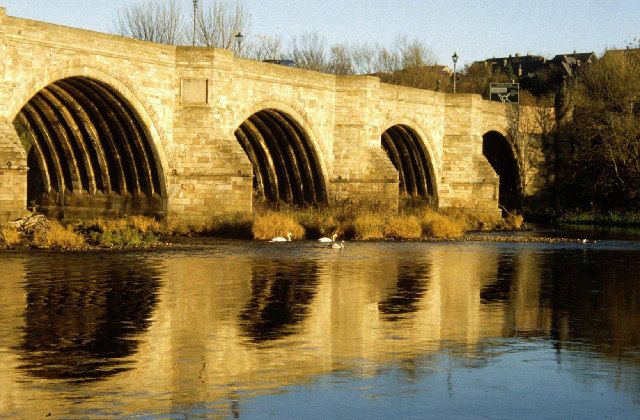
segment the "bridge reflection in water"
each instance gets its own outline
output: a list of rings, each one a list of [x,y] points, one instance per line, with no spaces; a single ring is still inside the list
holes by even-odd
[[[156,254],[53,255],[49,254],[0,254],[3,270],[0,276],[0,373],[0,414],[28,416],[67,415],[193,414],[198,412],[237,415],[251,398],[289,385],[305,384],[337,371],[349,371],[361,377],[374,376],[385,366],[399,366],[411,381],[438,370],[421,365],[426,358],[447,352],[477,368],[510,349],[507,342],[515,337],[535,337],[560,351],[564,348],[590,352],[631,365],[619,370],[611,380],[633,395],[639,393],[640,301],[639,251],[596,251],[576,248],[552,252],[542,248],[468,244],[351,244],[343,251],[319,248],[313,243],[284,244],[276,247],[244,242],[214,242],[197,251]],[[593,356],[580,359],[567,356],[569,365],[579,363],[581,368],[571,372],[579,377]],[[611,265],[614,253],[625,264]]]

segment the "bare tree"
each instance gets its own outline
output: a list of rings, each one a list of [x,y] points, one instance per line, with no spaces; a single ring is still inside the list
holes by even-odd
[[[243,46],[236,43],[236,35],[248,32],[250,17],[249,13],[242,1],[222,0],[213,0],[204,2],[197,12],[196,17],[197,44],[205,46],[237,50],[238,53]]]
[[[246,57],[257,60],[277,60],[283,58],[283,47],[282,38],[278,36],[260,35],[256,35],[251,41],[247,41],[246,46],[243,48],[243,52]]]
[[[354,72],[357,74],[371,74],[378,71],[377,62],[377,48],[366,43],[354,45],[351,50],[352,61],[354,68]]]
[[[378,47],[376,59],[374,65],[378,75],[383,82],[407,86],[430,89],[442,89],[447,82],[448,75],[441,66],[437,67],[433,52],[419,40],[409,41],[405,36],[398,36],[390,49],[385,47]]]
[[[297,67],[312,70],[324,72],[328,70],[328,61],[326,55],[326,39],[321,37],[316,33],[307,33],[293,40],[289,53],[291,58]]]
[[[147,0],[142,0],[124,7],[123,9],[116,14],[115,28],[114,32],[120,35],[127,36],[143,40],[173,45],[180,44],[183,40],[183,29],[184,23],[182,11],[176,0],[170,0],[159,3],[155,1]]]
[[[375,67],[377,72],[386,73],[392,73],[396,71],[401,70],[402,66],[401,63],[401,59],[397,52],[397,51],[392,50],[385,47],[379,47],[377,53],[377,58]]]
[[[436,64],[436,60],[432,51],[422,42],[416,39],[409,41],[406,36],[398,36],[394,43],[394,48],[401,61],[402,68],[420,67]]]
[[[339,75],[354,74],[353,54],[349,50],[347,46],[340,44],[336,44],[331,47],[330,52],[330,60],[328,64],[328,72]]]

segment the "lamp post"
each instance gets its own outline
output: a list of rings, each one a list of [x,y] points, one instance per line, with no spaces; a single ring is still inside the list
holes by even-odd
[[[196,16],[197,12],[198,0],[193,0],[193,27],[192,42],[192,46],[195,46],[196,32]]]
[[[456,93],[456,64],[458,60],[458,56],[456,52],[454,52],[453,56],[452,54],[453,66],[453,93]]]
[[[237,50],[237,54],[240,54],[242,39],[243,41],[243,36],[240,31],[235,36],[236,46]]]

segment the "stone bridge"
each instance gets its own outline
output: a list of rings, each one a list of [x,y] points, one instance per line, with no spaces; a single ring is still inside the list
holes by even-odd
[[[8,16],[0,7],[0,201],[0,216],[4,219],[20,216],[30,206],[63,218],[130,213],[165,215],[170,212],[188,221],[204,221],[217,213],[250,212],[256,200],[311,205],[358,199],[396,208],[401,197],[423,197],[439,208],[462,207],[483,212],[498,212],[499,183],[513,190],[520,184],[507,136],[508,116],[504,105],[483,100],[477,95],[444,93],[384,84],[373,76],[337,76],[244,59],[222,49],[168,46]],[[500,181],[495,169],[501,166],[515,169],[502,171]]]

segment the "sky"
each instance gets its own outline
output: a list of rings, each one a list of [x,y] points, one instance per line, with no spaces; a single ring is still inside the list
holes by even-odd
[[[278,35],[287,40],[307,32],[315,32],[326,38],[328,43],[367,43],[389,47],[399,34],[421,41],[431,49],[440,64],[452,66],[451,57],[454,51],[460,58],[458,65],[493,57],[501,57],[516,53],[541,55],[550,58],[557,54],[577,52],[594,52],[600,56],[606,48],[623,48],[640,35],[640,0],[485,0],[370,0],[244,0],[251,17],[251,29],[247,36]],[[116,12],[135,0],[0,0],[0,7],[5,7],[8,15],[104,32],[113,26]],[[188,11],[192,8],[192,0],[179,0]]]

